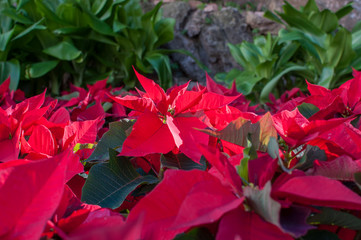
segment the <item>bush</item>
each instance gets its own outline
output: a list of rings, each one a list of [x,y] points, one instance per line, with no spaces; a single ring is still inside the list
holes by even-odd
[[[339,24],[339,20],[353,10],[350,3],[334,13],[327,9],[320,11],[314,0],[309,0],[305,6],[298,10],[285,1],[282,13],[275,14],[267,10],[264,16],[286,26],[280,30],[278,36],[272,37],[268,35],[267,37],[261,36],[255,37],[254,43],[245,42],[236,45],[228,44],[234,59],[245,69],[242,71],[234,69],[227,74],[218,74],[216,79],[228,82],[235,80],[240,91],[251,98],[266,101],[271,92],[278,96],[286,89],[297,87],[306,90],[305,78],[311,82],[329,88],[335,88],[351,77],[351,66],[357,69],[361,67],[361,55],[356,53],[360,52],[360,44],[358,40],[360,33],[358,27],[351,33]]]
[[[160,83],[164,87],[170,87],[172,76],[168,56],[158,48],[173,39],[174,19],[161,18],[160,3],[152,10],[144,14],[138,0],[94,0],[64,0],[50,1],[46,0],[12,1],[0,0],[0,58],[0,83],[11,74],[11,89],[17,89],[20,80],[22,85],[31,95],[48,85],[51,89],[52,94],[58,94],[62,84],[71,82],[79,86],[109,77],[108,81],[114,85],[124,84],[128,87],[135,87],[135,76],[132,69],[132,65],[144,73],[157,73]]]

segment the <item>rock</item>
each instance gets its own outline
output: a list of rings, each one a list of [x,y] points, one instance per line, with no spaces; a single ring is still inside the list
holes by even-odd
[[[255,12],[251,11],[247,11],[243,14],[245,15],[246,23],[253,29],[257,29],[259,30],[259,34],[263,34],[264,35],[268,33],[272,34],[277,35],[282,26],[281,24],[275,22],[263,17],[264,13],[265,12],[257,11]]]
[[[340,23],[346,28],[350,30],[354,27],[357,22],[361,20],[361,0],[353,0],[355,1],[347,0],[315,0],[320,9],[329,9],[334,12],[349,3],[353,2],[352,7],[353,5],[354,10],[349,14],[340,20]],[[254,0],[254,4],[258,4],[260,6],[268,9],[272,11],[282,11],[283,0]],[[293,6],[298,9],[303,6],[309,1],[306,0],[289,0],[288,2]]]
[[[165,46],[170,49],[184,49],[192,53],[194,57],[200,60],[210,70],[209,74],[213,77],[216,73],[227,72],[233,68],[240,68],[231,55],[228,48],[227,43],[240,43],[245,40],[252,41],[251,31],[247,26],[245,19],[237,9],[229,7],[224,8],[219,11],[212,5],[207,9],[192,9],[188,4],[188,8],[184,2],[171,2],[173,3],[164,4],[163,9],[164,16],[176,18],[175,39]],[[187,77],[204,84],[206,79],[204,70],[200,68],[192,58],[183,54],[175,53],[171,55],[172,60],[179,66],[179,70]],[[186,79],[178,74],[176,81],[180,84]]]
[[[181,31],[190,12],[191,8],[189,4],[185,2],[181,1],[179,2],[171,2],[167,4],[163,4],[162,8],[163,12],[163,16],[168,18],[169,17],[174,18],[176,21],[175,30],[177,31]]]

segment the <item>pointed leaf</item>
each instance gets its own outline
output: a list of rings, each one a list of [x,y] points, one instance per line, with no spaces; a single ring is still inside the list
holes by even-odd
[[[124,119],[117,122],[111,122],[109,125],[109,130],[102,136],[92,154],[86,161],[95,161],[93,160],[102,161],[108,159],[109,159],[109,149],[113,149],[117,148],[118,152],[122,150],[122,146],[127,136],[127,135],[126,131],[132,127],[134,123],[134,122],[128,119]]]
[[[143,113],[137,120],[133,126],[132,131],[126,139],[123,144],[122,150],[120,154],[124,156],[144,156],[148,154],[155,153],[167,153],[172,150],[176,147],[173,137],[167,125],[162,122],[156,114],[150,113]]]
[[[109,156],[110,154],[110,159],[109,163],[101,163],[94,166],[90,169],[89,175],[84,185],[82,192],[82,201],[87,202],[85,203],[99,205],[106,208],[110,208],[114,209],[119,207],[130,193],[138,186],[145,183],[151,184],[159,182],[157,178],[151,175],[141,176],[134,168],[129,160],[124,157],[116,157],[117,151],[110,149]]]
[[[73,60],[77,58],[81,55],[82,52],[77,49],[74,45],[68,42],[64,41],[43,50],[44,54],[45,53],[61,60],[66,60],[68,61]]]
[[[320,213],[319,213],[308,218],[308,222],[311,224],[319,224],[334,225],[355,230],[361,230],[361,219],[349,213],[336,210],[335,210],[331,208],[323,208]]]
[[[338,181],[334,180],[321,176],[295,176],[273,190],[273,195],[279,197],[287,197],[290,201],[303,204],[307,204],[339,208],[361,210],[361,197]]]
[[[331,161],[324,161],[322,162],[316,161],[314,165],[314,168],[307,173],[309,175],[315,175],[322,176],[337,180],[348,181],[354,181],[354,174],[358,172],[361,172],[361,164],[360,160],[356,161],[355,161],[350,157],[345,155],[340,157],[339,157]]]
[[[161,157],[161,163],[163,167],[174,169],[189,170],[197,169],[205,171],[207,167],[205,159],[201,159],[200,164],[197,163],[185,155],[181,153],[176,155],[171,153],[167,153],[169,154],[162,154]]]
[[[320,110],[318,107],[312,104],[308,103],[302,103],[301,105],[297,106],[298,109],[301,114],[308,119],[313,115]]]
[[[48,221],[56,210],[61,200],[65,184],[67,180],[67,170],[73,165],[69,164],[74,160],[80,161],[77,156],[68,151],[53,158],[35,161],[18,160],[0,164],[0,212],[0,235],[2,239],[25,239],[34,240],[39,239]]]
[[[222,130],[218,131],[214,131],[206,129],[200,131],[204,132],[210,135],[218,138],[244,147],[248,147],[248,138],[250,134],[250,140],[255,149],[262,151],[267,151],[267,146],[269,142],[272,137],[277,138],[277,133],[273,123],[271,113],[266,113],[259,121],[253,124],[248,120],[241,117],[229,123],[227,127]]]

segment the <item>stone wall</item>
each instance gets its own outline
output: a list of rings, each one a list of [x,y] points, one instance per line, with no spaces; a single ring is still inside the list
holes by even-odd
[[[211,0],[195,1],[163,0],[162,10],[165,17],[171,17],[176,19],[175,34],[174,40],[165,47],[172,49],[184,49],[190,52],[198,59],[209,68],[212,78],[216,73],[227,72],[234,68],[240,68],[239,64],[234,61],[228,49],[227,43],[237,44],[245,40],[252,41],[252,34],[251,29],[259,29],[261,33],[270,32],[276,35],[280,26],[271,21],[263,18],[263,10],[267,9],[280,11],[283,4],[283,0],[253,0],[252,3],[258,8],[256,12],[244,11],[241,12],[234,8],[228,7],[219,8],[219,0],[217,1],[218,5]],[[179,66],[179,70],[174,72],[174,83],[181,84],[189,80],[194,80],[203,83],[205,82],[205,71],[201,69],[191,57],[181,54],[172,54],[171,57],[173,62]],[[354,0],[353,5],[354,9],[352,13],[342,19],[341,23],[348,29],[352,29],[356,22],[361,19],[361,0]],[[347,0],[315,0],[321,9],[327,8],[335,11],[351,1]],[[287,1],[297,8],[306,4],[308,0],[289,0]],[[241,4],[249,2],[245,0],[223,0],[224,6],[226,1]],[[197,7],[203,3],[203,8]],[[208,3],[204,7],[204,2]],[[158,0],[153,0],[154,3]]]
[[[221,9],[209,7],[201,10],[182,1],[168,3],[163,5],[163,15],[166,17],[171,17],[176,19],[175,34],[174,40],[166,46],[171,49],[186,49],[209,68],[211,77],[217,73],[230,71],[232,69],[240,66],[233,60],[228,48],[227,43],[239,43],[245,40],[252,41],[252,34],[245,21],[245,19],[238,10],[234,8],[226,7]],[[201,69],[191,57],[181,54],[171,54],[172,58],[178,65],[180,71],[175,76],[175,82],[180,84],[191,79],[201,82],[205,82],[205,71]]]

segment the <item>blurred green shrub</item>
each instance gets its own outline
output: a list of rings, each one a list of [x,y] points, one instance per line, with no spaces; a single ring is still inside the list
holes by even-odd
[[[296,9],[287,2],[283,5],[283,12],[275,14],[269,11],[265,12],[265,17],[284,25],[285,28],[280,30],[277,36],[256,36],[253,43],[245,42],[235,45],[229,43],[229,49],[234,59],[243,67],[243,71],[233,69],[227,74],[223,73],[216,76],[217,80],[229,82],[235,80],[240,91],[254,100],[266,101],[271,92],[277,96],[286,90],[299,86],[302,90],[306,89],[305,79],[313,83],[329,88],[337,87],[351,77],[352,67],[356,69],[361,68],[361,25],[357,25],[352,33],[339,24],[339,20],[353,10],[351,3],[333,13],[327,9],[320,11],[314,0],[309,0],[307,4],[299,10]]]
[[[108,82],[117,85],[124,83],[126,87],[133,87],[135,83],[135,78],[132,66],[144,74],[156,73],[162,87],[168,88],[172,83],[172,75],[168,55],[159,47],[173,39],[175,19],[161,18],[160,8],[161,2],[150,11],[144,14],[138,0],[0,0],[0,83],[11,74],[11,88],[16,89],[19,84],[26,87],[26,91],[32,93],[46,86],[50,87],[53,94],[59,93],[62,82],[69,81],[79,86],[109,77]]]

